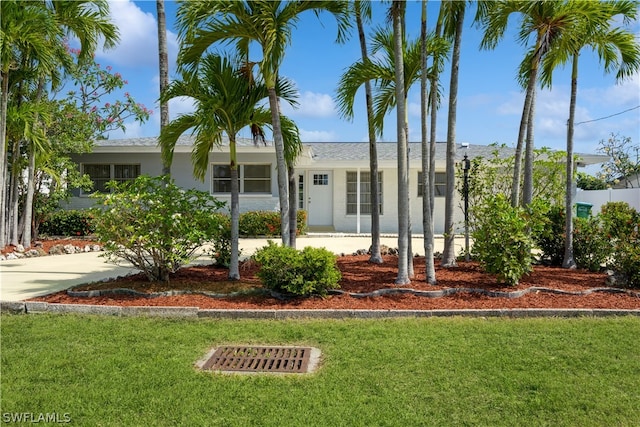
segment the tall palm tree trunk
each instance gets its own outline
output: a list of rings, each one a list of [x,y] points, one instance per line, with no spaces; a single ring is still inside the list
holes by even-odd
[[[369,145],[370,179],[371,189],[371,245],[369,262],[382,265],[383,261],[380,251],[380,222],[378,182],[378,171],[377,148],[374,120],[373,99],[371,84],[369,80],[364,83],[368,129]],[[361,52],[363,63],[368,62],[368,54],[364,29],[361,11],[361,5],[359,0],[355,1],[355,14]]]
[[[522,203],[523,206],[527,206],[532,203],[533,195],[533,164],[534,142],[534,124],[535,111],[536,91],[534,90],[531,99],[529,111],[529,115],[525,148],[524,171],[523,178]]]
[[[230,144],[230,168],[231,190],[231,249],[229,271],[228,276],[230,280],[240,280],[239,267],[239,191],[239,183],[235,135],[229,135]]]
[[[431,195],[429,183],[430,159],[430,149],[428,143],[428,133],[427,122],[428,100],[426,39],[427,29],[427,5],[426,0],[422,0],[421,31],[421,137],[421,148],[422,186],[423,190],[422,199],[423,223],[423,239],[425,254],[426,282],[430,284],[436,284],[436,278],[434,260],[433,222],[430,203]]]
[[[160,93],[162,94],[169,85],[169,73],[168,56],[166,34],[166,17],[164,5],[164,0],[156,0],[156,5],[158,24],[158,37],[159,59],[159,81]],[[160,124],[161,130],[169,124],[169,107],[168,103],[160,100]],[[162,175],[171,175],[171,163],[167,159],[168,156],[163,156]]]
[[[6,125],[8,102],[8,73],[2,72],[0,77],[2,88],[0,96],[0,248],[5,248],[7,241],[8,230],[7,201],[7,170],[6,166],[7,162],[6,137]]]
[[[446,172],[445,222],[445,238],[443,256],[441,265],[444,267],[452,267],[457,265],[455,253],[454,208],[455,180],[456,131],[458,83],[461,41],[464,20],[465,6],[463,5],[459,10],[457,16],[452,58],[448,118]]]
[[[398,197],[398,273],[394,284],[401,285],[406,285],[410,283],[408,268],[408,179],[406,122],[405,102],[397,102],[397,127]],[[394,43],[396,90],[396,99],[401,101],[405,99],[404,90],[405,86],[404,82],[403,41],[402,17],[404,13],[404,1],[393,0],[392,7]]]
[[[574,259],[573,236],[573,206],[574,182],[573,178],[574,174],[573,143],[576,100],[577,96],[578,58],[578,54],[574,54],[572,60],[572,68],[571,91],[569,117],[567,126],[566,182],[565,205],[565,252],[562,267],[572,269],[576,268],[576,263]]]
[[[285,246],[290,246],[289,200],[288,190],[289,186],[287,164],[285,158],[284,145],[280,117],[280,113],[278,97],[274,84],[268,88],[270,106],[272,119],[273,137],[276,155],[276,162],[280,209],[281,230],[282,244]]]
[[[289,199],[289,212],[288,216],[289,224],[289,243],[292,248],[296,248],[297,234],[297,219],[298,191],[295,167],[292,165],[288,165],[288,177]]]

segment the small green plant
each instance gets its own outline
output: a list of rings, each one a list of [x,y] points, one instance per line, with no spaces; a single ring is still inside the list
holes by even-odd
[[[50,214],[39,226],[39,233],[44,235],[53,236],[86,236],[91,234],[95,231],[94,223],[94,216],[92,212],[88,210],[59,210]]]
[[[535,236],[536,243],[541,252],[541,259],[547,262],[551,265],[557,266],[562,265],[564,257],[565,241],[565,221],[566,217],[564,208],[560,206],[552,206],[544,217],[543,222],[543,226],[540,233]]]
[[[609,240],[603,232],[599,215],[595,217],[585,218],[574,218],[574,236],[573,240],[574,246],[574,258],[578,267],[598,272],[612,254],[612,246]]]
[[[338,288],[341,274],[336,265],[336,256],[324,248],[305,247],[302,251],[290,247],[280,246],[269,240],[268,245],[255,252],[254,257],[260,268],[257,274],[265,287],[273,291],[296,295],[305,295],[316,294],[325,295],[328,289]]]
[[[125,260],[144,273],[150,281],[169,281],[169,274],[176,271],[195,257],[197,249],[207,242],[213,241],[219,232],[219,223],[211,213],[225,206],[223,202],[218,201],[207,193],[194,190],[184,190],[178,187],[167,177],[156,177],[140,176],[136,180],[120,183],[112,182],[107,185],[114,191],[109,194],[96,194],[100,207],[93,210],[96,218],[96,234],[99,240],[104,246],[105,256],[109,261],[117,263]]]
[[[530,212],[517,206],[517,208],[512,207],[504,195],[500,194],[487,199],[484,205],[477,209],[476,228],[473,233],[474,243],[472,250],[474,257],[478,259],[481,265],[487,272],[497,275],[498,281],[511,285],[517,285],[521,277],[532,269],[534,240],[531,235],[536,233],[540,227],[540,211],[542,207],[533,202]]]

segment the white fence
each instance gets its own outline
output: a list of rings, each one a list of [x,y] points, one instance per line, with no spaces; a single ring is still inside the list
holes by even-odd
[[[577,190],[575,200],[577,202],[589,203],[593,205],[591,212],[594,216],[600,212],[601,206],[609,202],[618,202],[622,201],[627,203],[637,211],[640,211],[640,188],[630,188],[626,189],[589,190]]]

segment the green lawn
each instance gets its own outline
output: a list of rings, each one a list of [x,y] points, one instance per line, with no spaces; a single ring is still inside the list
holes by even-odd
[[[518,319],[444,318],[376,320],[236,321],[101,317],[69,315],[5,315],[1,316],[1,416],[11,413],[48,413],[69,414],[74,425],[93,426],[379,426],[458,425],[481,426],[632,426],[640,421],[640,318]],[[227,344],[301,344],[319,347],[324,354],[317,373],[305,376],[236,376],[198,372],[193,366],[212,346]]]

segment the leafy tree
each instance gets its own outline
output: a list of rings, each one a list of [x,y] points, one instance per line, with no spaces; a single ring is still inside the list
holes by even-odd
[[[471,168],[469,172],[469,220],[471,229],[476,228],[477,212],[478,208],[485,205],[487,200],[498,193],[508,196],[512,193],[512,187],[513,183],[512,176],[514,157],[504,144],[502,145],[493,144],[494,148],[491,156],[487,158],[477,157],[471,159]],[[545,147],[534,150],[534,198],[546,201],[551,206],[561,206],[563,203],[565,176],[564,158],[566,153],[559,151],[553,151]],[[464,194],[463,189],[462,171],[461,166],[457,172],[458,176],[457,183],[457,190],[462,199]]]
[[[584,190],[603,190],[608,188],[607,182],[599,178],[584,172],[577,172],[576,176],[577,180],[577,188]]]
[[[168,176],[154,178],[142,175],[134,180],[122,182],[111,181],[108,185],[113,192],[109,194],[95,193],[99,207],[94,209],[96,234],[100,242],[104,244],[105,256],[108,260],[117,264],[125,260],[144,273],[150,281],[169,281],[170,275],[197,256],[197,251],[202,245],[215,239],[219,228],[216,216],[209,214],[214,210],[222,208],[224,203],[218,201],[206,192],[191,189],[185,191],[173,183]]]
[[[602,166],[601,170],[597,175],[598,178],[612,184],[617,184],[624,178],[626,188],[634,188],[634,186],[640,186],[640,146],[633,143],[631,137],[622,136],[618,133],[612,133],[608,139],[600,141],[598,151],[612,158]],[[635,181],[632,179],[635,174]]]

